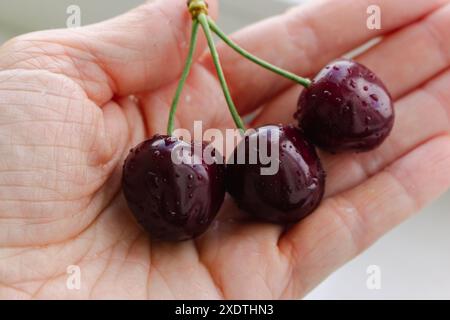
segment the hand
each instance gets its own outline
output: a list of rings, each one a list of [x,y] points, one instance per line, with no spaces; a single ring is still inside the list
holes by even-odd
[[[120,190],[121,166],[130,148],[156,132],[164,133],[170,104],[187,52],[190,19],[182,0],[161,0],[141,7],[116,19],[84,28],[40,32],[19,37],[5,44],[0,53],[0,298],[234,298],[297,298],[304,295],[337,268],[351,259],[388,231],[447,190],[450,185],[450,6],[447,1],[431,0],[398,1],[378,0],[382,13],[382,30],[367,30],[366,25],[366,8],[372,1],[316,1],[237,33],[234,39],[251,52],[299,75],[312,75],[329,61],[375,37],[384,35],[381,42],[357,58],[377,73],[386,83],[396,101],[397,120],[393,133],[381,148],[368,154],[331,156],[320,154],[328,174],[326,198],[316,212],[286,232],[278,226],[239,219],[239,213],[231,200],[227,199],[218,220],[207,234],[197,240],[175,244],[153,243],[132,219]],[[243,115],[263,106],[253,125],[291,122],[300,88],[256,66],[220,45],[223,64],[236,103]],[[177,127],[191,128],[194,120],[202,120],[204,127],[234,128],[209,57],[198,49],[195,64],[177,114]],[[68,265],[78,265],[81,271],[81,287],[79,291],[66,288]],[[210,0],[211,11],[216,13],[216,2]]]

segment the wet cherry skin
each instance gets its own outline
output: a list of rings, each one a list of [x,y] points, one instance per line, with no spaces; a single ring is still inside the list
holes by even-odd
[[[298,110],[295,116],[307,139],[320,148],[331,153],[336,153],[349,151],[363,152],[372,150],[379,146],[388,136],[392,130],[395,116],[391,96],[383,83],[374,73],[364,66],[352,60],[340,59],[331,63],[319,72],[312,82],[311,86],[302,91],[298,105]]]
[[[234,151],[227,164],[226,175],[227,190],[235,200],[239,207],[258,219],[279,224],[284,224],[296,222],[313,212],[319,204],[324,194],[325,182],[325,174],[320,161],[313,146],[305,140],[300,130],[292,126],[266,126],[260,128],[254,133],[246,136]],[[261,151],[261,147],[265,144],[267,149],[263,149],[262,154],[274,155],[273,150],[278,150],[278,156],[273,158],[279,161],[278,171],[271,175],[261,175],[261,168],[270,166],[258,156],[256,161],[250,161],[250,152],[252,151],[258,155]],[[241,152],[245,151],[245,162],[239,161],[239,147]]]
[[[200,154],[194,152],[193,145],[173,137],[157,135],[151,139],[142,143],[130,151],[124,165],[122,183],[123,191],[129,207],[139,224],[155,239],[169,241],[179,241],[191,239],[204,233],[208,228],[217,214],[223,202],[225,193],[225,165],[220,161],[206,163],[205,158],[201,156],[207,146],[206,142],[199,145]],[[185,154],[183,163],[172,161],[172,151],[181,154],[182,149],[190,151]],[[219,160],[222,156],[212,150],[210,154]],[[192,162],[195,157],[198,162]]]

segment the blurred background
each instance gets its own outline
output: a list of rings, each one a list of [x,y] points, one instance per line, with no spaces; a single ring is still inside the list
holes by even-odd
[[[450,193],[449,193],[404,224],[398,227],[380,240],[367,251],[337,271],[306,297],[309,299],[450,299]],[[78,5],[81,9],[81,23],[85,25],[115,16],[143,2],[142,0],[16,0],[12,1],[0,0],[0,43],[16,35],[36,30],[65,27],[68,15],[65,10],[71,5]],[[288,7],[306,0],[220,0],[221,10],[220,25],[228,32],[232,32],[244,26],[269,16],[284,12]],[[380,266],[381,274],[381,290],[368,290],[366,283],[368,277],[367,268],[372,265]]]

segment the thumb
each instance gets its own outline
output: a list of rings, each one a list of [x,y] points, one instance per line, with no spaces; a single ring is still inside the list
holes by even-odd
[[[169,83],[178,77],[181,72],[188,50],[191,20],[186,4],[186,0],[158,0],[144,4],[125,14],[100,23],[80,28],[42,31],[21,36],[6,43],[0,50],[0,69],[43,69],[70,77],[80,85],[94,102],[102,106],[115,95],[122,96],[157,89]],[[217,11],[217,0],[209,0],[210,14],[214,16]],[[206,44],[204,38],[200,37],[196,58],[200,55]]]

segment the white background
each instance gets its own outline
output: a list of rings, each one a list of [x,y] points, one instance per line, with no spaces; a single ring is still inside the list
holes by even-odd
[[[447,194],[418,215],[385,236],[367,251],[333,274],[309,295],[307,299],[358,299],[409,298],[416,299],[423,298],[450,299],[450,194]],[[0,43],[13,35],[39,29],[64,27],[67,16],[66,9],[70,4],[78,4],[82,11],[82,23],[86,24],[102,20],[125,11],[141,2],[140,0],[27,0],[18,0],[12,1],[0,0]],[[231,32],[241,27],[270,15],[282,12],[296,0],[221,0],[221,16],[220,23],[227,32]],[[382,290],[368,290],[366,286],[367,275],[366,270],[369,265],[378,265],[381,269]]]

